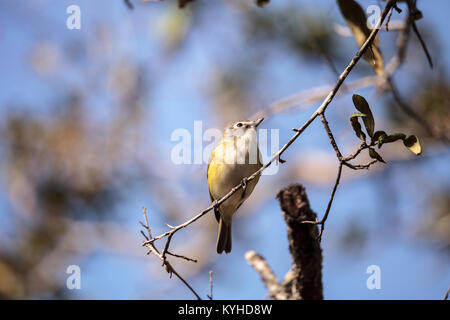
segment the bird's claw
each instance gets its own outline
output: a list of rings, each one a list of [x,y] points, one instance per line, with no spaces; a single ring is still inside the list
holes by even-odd
[[[242,185],[243,191],[245,191],[247,187],[248,178],[247,180],[247,178],[243,178],[242,181]]]

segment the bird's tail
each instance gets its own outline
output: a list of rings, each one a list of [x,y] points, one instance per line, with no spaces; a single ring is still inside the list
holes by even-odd
[[[231,221],[229,222],[225,222],[222,217],[220,217],[217,241],[217,253],[221,254],[224,250],[227,253],[231,252],[232,245],[231,226]]]

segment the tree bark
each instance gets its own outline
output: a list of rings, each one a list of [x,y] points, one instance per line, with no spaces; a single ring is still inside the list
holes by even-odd
[[[289,244],[289,248],[292,258],[292,269],[285,279],[284,283],[285,289],[291,299],[319,300],[323,299],[322,274],[322,252],[318,238],[318,225],[310,224],[303,224],[302,221],[315,221],[317,216],[310,207],[309,201],[304,187],[299,184],[293,184],[286,188],[280,190],[277,195],[282,210],[282,214],[287,226],[287,233]]]
[[[245,256],[246,260],[255,270],[260,275],[262,280],[269,292],[269,296],[276,300],[284,300],[288,299],[303,300],[323,300],[322,273],[322,252],[318,238],[319,231],[317,225],[313,224],[305,224],[301,221],[316,221],[317,215],[311,210],[305,189],[301,184],[293,184],[286,188],[280,190],[277,194],[283,217],[287,225],[287,233],[289,244],[289,248],[292,258],[292,268],[286,275],[281,284],[268,264],[262,256],[253,251],[247,252]]]

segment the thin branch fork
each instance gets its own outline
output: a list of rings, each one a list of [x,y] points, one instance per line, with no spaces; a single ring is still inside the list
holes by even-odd
[[[149,253],[151,252],[161,260],[162,260],[164,265],[171,278],[172,274],[173,274],[180,279],[191,292],[195,295],[198,300],[202,300],[199,295],[192,287],[173,267],[170,263],[158,250],[153,243],[149,243],[145,246],[150,249]],[[141,224],[147,231],[148,236],[143,232],[141,230],[141,234],[147,239],[152,239],[151,230],[149,226],[146,210],[146,208],[143,208],[143,214],[145,223],[140,222]],[[188,260],[196,261],[183,256],[175,255],[173,256],[181,257]]]
[[[405,27],[400,34],[398,40],[398,47],[396,55],[391,60],[382,76],[387,86],[387,89],[391,91],[394,99],[405,114],[415,121],[431,136],[447,144],[450,143],[450,137],[444,133],[439,132],[436,128],[431,125],[412,108],[401,96],[392,78],[394,71],[404,62],[406,55],[406,50],[408,42],[410,38],[410,29],[411,27],[419,38],[426,54],[430,65],[432,68],[432,61],[430,55],[426,46],[418,31],[415,21],[415,14],[418,10],[409,3],[408,4],[408,14],[405,20]]]
[[[372,141],[370,145],[368,145],[363,141],[358,147],[354,153],[346,157],[343,157],[330,128],[324,112],[321,112],[320,116],[322,123],[327,134],[331,144],[336,154],[336,156],[339,162],[337,175],[327,207],[324,215],[321,220],[308,220],[302,221],[302,223],[320,225],[320,230],[317,238],[321,240],[325,225],[327,219],[339,184],[341,179],[342,173],[342,168],[344,165],[350,168],[355,170],[362,169],[367,169],[373,164],[377,162],[376,159],[371,161],[367,164],[363,165],[354,165],[348,162],[349,161],[355,159],[359,155],[361,151],[375,145],[377,143]]]

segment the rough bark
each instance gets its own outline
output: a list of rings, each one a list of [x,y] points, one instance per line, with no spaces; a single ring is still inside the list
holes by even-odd
[[[301,184],[293,184],[286,188],[280,190],[277,194],[283,217],[287,225],[287,233],[289,244],[289,248],[292,258],[292,268],[286,275],[281,284],[265,259],[260,255],[253,251],[248,251],[245,256],[246,260],[255,270],[260,275],[262,280],[269,292],[269,296],[273,299],[278,300],[285,300],[289,299],[302,300],[323,300],[322,273],[322,252],[318,238],[319,231],[316,224],[306,224],[301,221],[316,221],[317,215],[311,210],[305,189]]]
[[[313,221],[317,219],[317,215],[312,210],[304,187],[299,184],[293,184],[286,188],[280,190],[277,195],[282,212],[283,217],[287,225],[287,233],[289,244],[289,248],[292,258],[292,270],[285,278],[284,285],[290,299],[318,300],[323,299],[322,274],[322,252],[318,238],[317,240],[318,230],[317,225],[300,223],[303,221]]]

